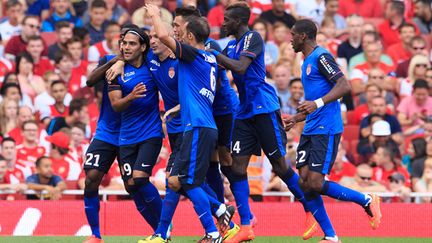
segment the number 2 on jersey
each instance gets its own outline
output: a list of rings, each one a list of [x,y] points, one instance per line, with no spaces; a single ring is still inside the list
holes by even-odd
[[[85,165],[97,167],[99,167],[99,163],[100,155],[98,154],[88,153],[86,154],[87,158],[85,162]],[[93,164],[92,163],[93,158],[95,158],[95,160]]]

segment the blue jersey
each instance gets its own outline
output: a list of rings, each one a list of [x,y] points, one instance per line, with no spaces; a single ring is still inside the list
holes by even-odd
[[[216,128],[215,122],[213,117],[212,108],[215,93],[217,76],[217,68],[218,70],[216,59],[213,54],[176,41],[176,56],[179,60],[179,64],[178,68],[179,72],[179,94],[181,109],[182,122],[186,131],[189,131],[196,127]]]
[[[157,86],[147,65],[144,63],[138,68],[126,63],[124,69],[124,80],[119,77],[109,85],[110,90],[121,90],[123,98],[124,97],[131,93],[135,86],[142,82],[146,87],[145,97],[140,98],[133,100],[127,108],[121,112],[121,120],[119,145],[127,145],[136,144],[151,138],[158,137],[164,138],[159,111],[159,100]]]
[[[224,52],[229,58],[239,60],[241,56],[245,56],[254,60],[251,63],[244,74],[240,74],[232,72],[237,89],[239,94],[240,102],[239,108],[236,115],[236,118],[243,119],[249,118],[255,115],[260,114],[273,112],[280,109],[280,105],[278,99],[275,89],[271,85],[266,82],[265,74],[266,74],[264,59],[264,42],[259,33],[253,31],[249,31],[243,35],[239,41],[233,40],[229,42]]]
[[[213,105],[213,115],[218,116],[230,114],[234,114],[239,104],[239,100],[237,95],[232,87],[231,88],[230,82],[226,74],[226,70],[219,68],[218,73],[218,81],[216,87],[216,92],[215,99]],[[211,49],[216,50],[220,52],[222,51],[218,43],[212,39],[208,38],[206,42],[206,49]]]
[[[311,101],[324,97],[335,85],[337,80],[344,75],[339,68],[331,54],[325,49],[317,46],[310,55],[306,57],[302,66],[302,82],[305,94],[305,100]],[[329,134],[337,134],[343,132],[343,125],[341,115],[341,109],[339,101],[334,101],[323,106],[307,116],[303,132],[304,135]]]
[[[178,81],[178,60],[167,57],[164,61],[160,61],[159,57],[150,50],[147,56],[147,65],[148,65],[163,99],[165,111],[167,111],[172,108],[179,104]],[[167,129],[168,133],[179,133],[184,131],[181,120],[181,115],[178,115],[171,120],[167,124]]]
[[[113,145],[118,146],[120,126],[120,122],[121,118],[120,113],[114,111],[111,105],[108,95],[108,85],[105,79],[102,80],[103,84],[103,89],[102,100],[100,108],[100,113],[94,138],[108,143]],[[99,66],[103,65],[115,57],[115,55],[107,55],[102,58],[99,62]]]

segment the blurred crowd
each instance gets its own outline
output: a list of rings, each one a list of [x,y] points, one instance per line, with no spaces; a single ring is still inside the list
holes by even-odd
[[[386,200],[393,202],[413,202],[409,192],[432,192],[432,34],[432,0],[248,0],[251,8],[250,28],[258,32],[265,41],[265,60],[268,82],[273,85],[279,97],[283,116],[293,116],[304,97],[301,75],[302,53],[295,53],[290,43],[290,29],[298,18],[312,18],[319,27],[317,43],[332,52],[352,86],[352,92],[341,100],[345,129],[335,164],[328,179],[363,192],[394,192],[397,196]],[[30,199],[38,198],[60,199],[64,189],[83,189],[85,176],[81,166],[87,161],[85,152],[96,129],[103,84],[92,88],[85,87],[87,76],[96,66],[101,56],[119,53],[118,39],[122,25],[133,23],[148,32],[151,28],[151,20],[144,9],[145,0],[7,0],[0,3],[0,127],[1,143],[0,166],[0,189],[19,192],[29,189],[48,193],[26,196]],[[209,21],[212,37],[224,48],[232,36],[226,36],[221,27],[225,6],[240,0],[151,0],[159,7],[163,21],[171,24],[175,7],[196,6]],[[288,190],[278,177],[273,174],[266,156],[251,157],[248,172],[252,197],[261,201],[263,192]],[[169,143],[165,142],[151,180],[162,191],[165,187],[165,166],[170,152]],[[302,128],[300,123],[287,134],[288,138],[286,162],[295,165],[296,149]],[[115,163],[101,184],[104,189],[123,190],[119,168]],[[21,197],[19,193],[9,194],[2,193],[0,199],[14,200]],[[431,202],[431,198],[424,197],[417,202]],[[227,200],[232,199],[227,185]]]

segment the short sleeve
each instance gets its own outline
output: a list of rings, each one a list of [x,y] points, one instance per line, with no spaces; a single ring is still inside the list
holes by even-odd
[[[327,80],[331,82],[335,82],[344,75],[342,71],[340,69],[334,58],[329,53],[325,53],[325,54],[320,55],[318,59],[318,68],[321,74],[326,77]]]
[[[38,177],[36,174],[33,174],[26,178],[26,183],[30,183],[39,184]]]
[[[107,56],[103,56],[98,62],[98,67],[99,67],[107,63],[108,61]]]
[[[246,56],[251,58],[254,59],[260,54],[263,52],[264,44],[264,42],[259,33],[255,32],[251,32],[247,34],[243,40],[243,49],[240,54],[242,56]]]
[[[45,120],[43,119],[47,118],[51,117],[51,110],[49,106],[47,105],[43,105],[45,106],[40,107],[39,114],[40,112],[40,120]]]
[[[176,57],[183,61],[190,63],[194,61],[197,55],[199,54],[198,49],[195,48],[186,44],[184,44],[176,40]]]
[[[222,50],[220,46],[216,41],[213,40],[209,41],[206,45],[206,49],[211,49],[215,50],[219,52],[223,51]]]
[[[52,180],[52,184],[53,182],[52,186],[57,186],[58,184],[59,183],[63,181],[63,179],[59,176],[57,175],[53,175]]]

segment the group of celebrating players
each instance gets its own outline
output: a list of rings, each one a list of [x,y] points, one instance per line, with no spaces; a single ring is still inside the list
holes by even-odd
[[[208,38],[210,30],[207,20],[201,16],[197,8],[177,8],[172,28],[161,21],[158,7],[147,3],[146,10],[154,23],[149,35],[134,25],[123,26],[120,42],[121,55],[109,55],[102,58],[97,69],[89,77],[86,85],[91,86],[104,81],[103,99],[96,134],[87,152],[88,159],[84,165],[86,173],[84,196],[85,212],[93,235],[83,242],[102,242],[99,225],[99,202],[98,189],[104,174],[108,172],[114,160],[118,159],[125,188],[135,203],[137,209],[155,233],[139,242],[167,242],[170,237],[173,216],[181,194],[190,199],[205,231],[205,236],[197,242],[240,242],[253,240],[255,236],[253,230],[256,219],[249,208],[249,185],[246,171],[251,155],[260,155],[262,149],[271,163],[275,172],[286,184],[298,201],[302,202],[306,215],[306,227],[302,238],[309,239],[317,230],[319,224],[325,235],[321,242],[340,242],[326,213],[321,195],[326,195],[339,200],[356,202],[366,210],[372,229],[379,227],[381,217],[379,196],[360,193],[325,180],[324,176],[329,173],[335,158],[343,127],[338,99],[351,90],[350,86],[329,52],[315,44],[317,29],[311,20],[298,20],[292,29],[292,44],[295,52],[303,52],[305,57],[302,69],[302,79],[306,100],[299,106],[297,115],[282,121],[279,102],[275,90],[265,81],[264,42],[257,32],[248,30],[250,10],[246,3],[240,2],[227,6],[222,27],[227,34],[235,37],[222,52],[216,42]],[[163,200],[149,179],[162,145],[163,133],[162,122],[165,122],[172,151],[167,167],[167,190]],[[298,150],[296,166],[299,170],[299,176],[285,161],[286,131],[306,119]],[[228,178],[240,218],[240,227],[231,221],[236,209],[233,205],[224,204],[223,183],[220,171]],[[159,109],[159,92],[164,100],[165,114],[161,119]],[[226,70],[231,71],[239,96],[230,85]]]

